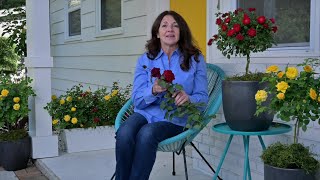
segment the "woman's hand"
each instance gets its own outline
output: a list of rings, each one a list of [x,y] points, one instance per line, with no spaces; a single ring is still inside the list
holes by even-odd
[[[178,91],[173,94],[172,97],[175,98],[175,103],[178,107],[179,106],[185,103],[190,101],[189,96],[185,91],[181,90],[182,91]]]
[[[157,78],[152,88],[152,93],[153,95],[157,95],[159,93],[166,91],[167,89],[162,87],[158,84],[158,80]]]

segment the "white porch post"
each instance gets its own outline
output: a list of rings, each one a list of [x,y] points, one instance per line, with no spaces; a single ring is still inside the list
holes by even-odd
[[[52,134],[52,125],[51,117],[43,107],[51,100],[51,69],[53,66],[53,61],[50,52],[49,7],[49,0],[26,0],[27,43],[27,49],[26,66],[28,69],[28,76],[33,79],[33,87],[37,96],[29,100],[29,106],[31,110],[29,114],[29,133],[32,139],[32,158],[40,158],[58,156],[58,137]]]

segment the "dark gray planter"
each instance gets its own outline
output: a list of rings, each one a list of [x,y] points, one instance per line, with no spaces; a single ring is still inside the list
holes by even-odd
[[[256,104],[255,95],[257,91],[264,88],[267,84],[261,84],[257,81],[228,81],[224,80],[222,84],[222,89],[223,109],[225,118],[227,123],[231,129],[239,131],[260,131],[268,129],[271,124],[273,120],[274,114],[268,113],[263,113],[258,116],[254,115],[256,111]]]
[[[14,142],[4,141],[6,142],[1,142],[2,151],[1,154],[1,164],[4,169],[8,171],[14,171],[26,168],[29,160],[30,159],[31,147],[31,141],[30,137],[26,137],[26,138],[18,140]]]
[[[290,169],[274,167],[266,164],[264,166],[264,180],[315,180],[315,174],[306,174],[306,172],[304,170],[300,169]]]

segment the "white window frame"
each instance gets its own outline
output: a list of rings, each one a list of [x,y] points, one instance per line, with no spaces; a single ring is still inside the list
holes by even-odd
[[[121,26],[116,28],[107,29],[101,30],[101,0],[96,0],[96,37],[101,37],[115,35],[122,34],[124,31],[123,27],[124,25],[124,19],[123,14],[124,16],[123,9],[123,0],[119,0],[121,1]]]
[[[310,19],[310,42],[309,46],[303,47],[282,47],[270,48],[264,52],[254,53],[251,56],[252,58],[261,58],[261,60],[259,59],[259,63],[269,63],[273,61],[271,58],[276,59],[274,63],[283,63],[285,64],[290,63],[295,64],[301,62],[301,58],[308,57],[320,57],[320,12],[316,10],[316,7],[320,7],[320,0],[311,0]],[[231,0],[207,0],[207,39],[211,39],[212,35],[217,33],[217,27],[215,23],[215,13],[220,12],[234,11],[237,7],[237,1]],[[207,46],[208,62],[215,63],[228,63],[226,59],[216,47],[214,43],[212,46]],[[289,57],[292,59],[287,59],[279,62],[279,58],[287,58]],[[232,57],[230,63],[232,63],[232,59],[236,59],[240,57]]]
[[[82,20],[81,16],[82,18],[81,9],[82,3],[81,1],[80,5],[72,7],[69,8],[68,4],[69,0],[65,0],[65,31],[66,32],[65,35],[65,42],[80,41],[82,37],[81,35],[82,35]],[[69,13],[73,11],[75,11],[76,10],[80,10],[80,17],[81,25],[80,29],[81,27],[80,35],[69,36]]]

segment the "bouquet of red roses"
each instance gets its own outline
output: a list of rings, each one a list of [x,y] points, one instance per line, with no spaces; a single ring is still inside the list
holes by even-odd
[[[200,109],[199,111],[200,108],[205,106],[205,103],[195,103],[187,102],[180,106],[176,106],[175,104],[175,100],[172,96],[175,92],[183,90],[183,87],[179,84],[174,84],[172,83],[175,78],[175,76],[171,70],[165,70],[162,75],[160,72],[160,68],[153,68],[151,71],[151,78],[157,78],[160,86],[167,89],[165,96],[165,100],[161,102],[160,107],[161,109],[166,110],[166,113],[165,118],[172,120],[172,118],[177,117],[187,117],[187,121],[186,128],[201,128],[203,125],[203,120],[208,118],[212,118],[215,116],[204,116],[204,114]]]

